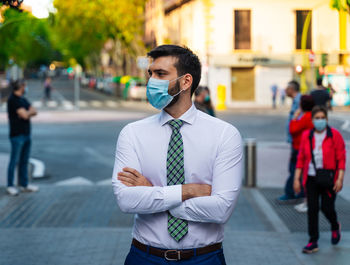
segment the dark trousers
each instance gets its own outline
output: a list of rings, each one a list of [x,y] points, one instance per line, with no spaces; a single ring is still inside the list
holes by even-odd
[[[333,187],[326,188],[322,188],[318,186],[313,176],[309,176],[306,185],[306,189],[308,209],[308,228],[309,232],[310,242],[316,242],[319,237],[319,218],[318,218],[320,202],[319,201],[321,197],[321,210],[330,223],[331,225],[331,230],[335,230],[339,229],[335,207],[336,194],[333,190]]]
[[[303,189],[299,195],[295,196],[293,185],[294,183],[294,177],[297,161],[298,154],[298,150],[293,148],[292,147],[291,152],[289,164],[289,176],[285,185],[285,194],[288,198],[293,199],[297,197],[297,198],[301,198],[305,197]]]
[[[29,135],[20,135],[10,138],[11,144],[11,154],[8,169],[8,182],[7,187],[14,186],[14,175],[17,164],[18,164],[18,169],[19,185],[23,187],[27,187],[28,183],[28,165],[30,153],[31,143],[31,139]]]
[[[192,258],[187,260],[173,261],[168,261],[164,258],[152,255],[142,251],[133,246],[132,245],[130,251],[127,256],[124,265],[157,265],[175,264],[194,265],[226,265],[224,255],[222,250],[215,251],[210,253],[192,257]]]

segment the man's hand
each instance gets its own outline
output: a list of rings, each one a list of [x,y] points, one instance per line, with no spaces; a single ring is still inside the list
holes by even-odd
[[[206,196],[210,196],[211,194],[211,185],[203,184],[183,184],[182,187],[182,201],[184,201],[192,198]]]
[[[294,121],[295,120],[298,119],[298,118],[301,113],[302,112],[300,108],[298,108],[295,112],[293,116]]]
[[[123,171],[118,173],[118,180],[119,180],[125,185],[130,187],[139,186],[153,186],[147,179],[146,177],[141,174],[136,170],[131,168],[125,167],[127,168],[123,168]]]
[[[29,115],[32,116],[36,116],[37,115],[37,111],[34,107],[30,106],[29,111]]]
[[[295,181],[294,179],[293,188],[295,193],[298,194],[301,192],[301,186],[300,181],[301,180],[297,179]]]

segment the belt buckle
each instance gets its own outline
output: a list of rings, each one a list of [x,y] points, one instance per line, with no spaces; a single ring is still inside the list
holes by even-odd
[[[165,259],[168,261],[177,261],[181,260],[181,252],[177,250],[166,250],[164,254]],[[178,257],[174,259],[173,258],[169,258],[166,256],[170,253],[168,252],[171,252],[175,254],[177,254]]]

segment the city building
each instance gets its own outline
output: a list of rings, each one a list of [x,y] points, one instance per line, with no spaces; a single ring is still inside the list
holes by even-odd
[[[276,85],[281,89],[285,88],[288,81],[295,79],[301,81],[303,93],[314,87],[316,78],[319,74],[340,74],[345,78],[350,71],[345,67],[334,67],[339,65],[349,64],[347,58],[350,42],[350,27],[345,28],[348,23],[345,17],[340,24],[339,12],[331,7],[329,0],[234,0],[150,0],[146,2],[145,25],[145,42],[150,47],[167,43],[186,45],[199,55],[203,65],[203,74],[201,84],[209,85],[214,101],[217,101],[217,89],[218,85],[224,85],[226,90],[226,106],[261,105],[270,105],[272,100],[271,86]],[[349,89],[344,86],[338,89]]]

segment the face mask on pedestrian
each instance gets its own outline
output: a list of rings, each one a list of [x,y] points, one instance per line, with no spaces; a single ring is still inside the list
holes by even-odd
[[[327,120],[325,119],[314,119],[313,122],[315,129],[320,132],[324,130],[326,128],[327,124]]]
[[[209,94],[207,94],[204,99],[204,102],[209,102],[210,101],[210,97]]]
[[[172,80],[164,80],[152,78],[150,78],[147,84],[147,97],[151,105],[156,108],[160,110],[166,107],[172,101],[174,97],[180,94],[183,90],[181,90],[173,96],[168,94],[169,84],[171,82],[172,82],[176,81],[184,76],[184,75]]]

